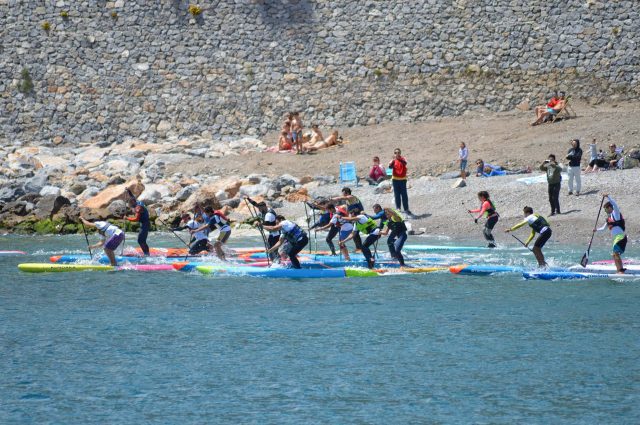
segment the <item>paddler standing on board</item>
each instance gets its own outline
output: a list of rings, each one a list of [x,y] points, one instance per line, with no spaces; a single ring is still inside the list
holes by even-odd
[[[404,258],[401,251],[408,237],[407,234],[407,227],[402,216],[399,211],[391,208],[386,208],[382,209],[379,204],[375,204],[373,208],[375,213],[380,213],[376,210],[380,209],[384,214],[381,225],[381,235],[389,235],[387,242],[388,249],[391,257],[397,259],[401,267],[406,267]]]
[[[144,255],[149,257],[150,253],[149,247],[147,243],[147,239],[151,224],[150,221],[150,216],[147,208],[143,202],[137,200],[133,194],[128,188],[126,190],[129,197],[128,202],[129,206],[134,210],[135,215],[132,217],[125,217],[130,222],[139,222],[140,226],[137,241]]]
[[[531,229],[530,237],[523,244],[526,248],[538,232],[539,236],[534,243],[534,247],[532,250],[537,260],[540,267],[547,267],[544,256],[542,252],[542,248],[551,236],[552,232],[548,222],[545,218],[538,214],[534,213],[532,207],[525,206],[523,210],[525,218],[523,221],[510,228],[505,230],[506,234],[526,225],[529,225]]]
[[[286,242],[289,246],[287,253],[291,262],[292,269],[301,269],[300,263],[297,257],[297,254],[302,251],[309,241],[306,232],[298,225],[286,219],[281,215],[276,215],[276,224],[272,226],[266,225],[261,226],[268,231],[280,231],[280,236],[278,242],[272,247],[268,249],[268,253],[276,252],[280,246]]]
[[[361,250],[367,262],[368,268],[372,269],[375,264],[375,259],[372,254],[370,248],[380,237],[380,229],[378,225],[374,220],[359,209],[355,208],[350,211],[351,215],[350,217],[343,217],[344,220],[351,222],[355,225],[354,229],[350,236],[341,242],[341,247],[349,240],[362,233],[366,235],[366,239],[362,243]]]
[[[467,211],[471,214],[475,213],[479,214],[474,218],[475,224],[484,215],[486,218],[483,234],[488,243],[488,248],[496,248],[495,240],[492,234],[492,231],[499,219],[499,217],[494,204],[490,199],[490,194],[486,191],[480,191],[477,195],[481,203],[481,208],[470,210]]]
[[[214,242],[213,247],[218,257],[219,258],[224,261],[226,258],[222,247],[228,240],[231,234],[231,228],[229,224],[229,219],[219,210],[214,210],[211,206],[205,207],[203,217],[207,217],[207,221],[201,226],[195,229],[190,229],[190,233],[193,235],[203,231],[213,231],[218,227],[219,231],[218,239]]]
[[[109,259],[111,266],[117,266],[115,255],[115,251],[119,245],[123,242],[125,236],[123,231],[118,227],[105,221],[90,222],[83,217],[80,218],[85,226],[96,228],[101,237],[101,241],[93,245],[89,245],[89,249],[94,249],[102,246],[105,254]]]
[[[610,231],[613,239],[612,256],[614,260],[618,274],[624,274],[626,269],[623,266],[621,256],[625,251],[627,243],[627,237],[625,233],[625,220],[621,213],[617,204],[608,194],[601,195],[607,199],[607,202],[602,206],[608,216],[606,222],[602,227],[594,229],[593,232],[602,231],[608,228]]]

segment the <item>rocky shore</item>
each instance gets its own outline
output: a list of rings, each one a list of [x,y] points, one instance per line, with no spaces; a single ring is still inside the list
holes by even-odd
[[[459,141],[467,141],[473,159],[481,156],[486,160],[508,166],[530,166],[534,169],[552,151],[562,156],[571,137],[597,137],[604,148],[607,141],[618,141],[619,145],[632,146],[637,137],[640,113],[635,103],[616,108],[608,106],[585,108],[582,117],[540,128],[526,127],[530,113],[481,114],[417,124],[395,124],[343,129],[347,144],[311,155],[299,155],[264,152],[267,143],[252,137],[224,143],[204,138],[168,138],[159,144],[131,139],[119,144],[99,143],[72,147],[65,145],[24,146],[19,144],[0,148],[0,228],[7,232],[77,233],[77,217],[82,210],[88,218],[112,219],[119,224],[126,213],[125,201],[127,188],[148,205],[153,218],[159,212],[162,222],[171,222],[182,211],[191,211],[197,202],[224,209],[237,224],[251,217],[242,198],[264,199],[281,213],[302,223],[306,220],[303,201],[318,197],[338,196],[343,185],[338,180],[338,163],[344,160],[356,160],[360,177],[365,177],[371,155],[383,155],[395,146],[401,146],[408,157],[410,170],[409,191],[411,209],[417,218],[410,221],[414,230],[424,229],[427,235],[460,239],[481,239],[480,227],[473,223],[465,210],[476,206],[476,191],[489,190],[502,216],[500,227],[520,220],[522,207],[528,205],[545,215],[549,210],[544,179],[538,183],[526,184],[517,179],[533,175],[467,179],[467,187],[453,188],[454,180],[444,178],[456,169],[455,158]],[[580,243],[589,237],[602,191],[610,192],[618,201],[628,221],[631,238],[637,238],[636,224],[640,218],[635,209],[638,202],[635,185],[640,177],[640,168],[583,175],[582,196],[568,196],[565,180],[561,197],[562,216],[553,217],[555,241]],[[367,208],[376,203],[393,207],[393,194],[388,181],[376,186],[349,184]],[[136,230],[134,225],[128,224],[127,230]]]

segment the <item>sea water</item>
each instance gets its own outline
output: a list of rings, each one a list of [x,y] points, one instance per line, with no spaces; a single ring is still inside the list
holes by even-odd
[[[519,274],[485,277],[458,276],[446,273],[335,280],[308,279],[304,280],[206,276],[176,272],[100,272],[29,274],[17,271],[18,262],[46,262],[49,255],[84,250],[84,239],[77,236],[51,237],[0,237],[0,249],[23,249],[31,255],[0,259],[0,424],[109,424],[113,423],[246,424],[366,423],[379,424],[436,423],[639,423],[640,413],[640,284],[596,280],[552,282],[523,280]],[[487,254],[471,254],[470,262],[533,264],[530,252],[516,248]],[[585,249],[551,246],[545,252],[558,265],[576,264]],[[153,246],[177,246],[170,235],[151,235]],[[593,252],[590,258],[607,258],[604,247]],[[256,245],[256,239],[243,241],[244,245]]]

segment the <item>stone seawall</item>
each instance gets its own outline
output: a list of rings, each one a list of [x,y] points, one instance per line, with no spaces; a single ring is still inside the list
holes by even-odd
[[[301,110],[306,123],[317,122],[324,126],[363,125],[393,120],[423,120],[433,116],[459,114],[471,109],[507,110],[523,102],[540,102],[551,89],[563,89],[576,98],[599,102],[608,98],[637,99],[640,95],[640,15],[637,1],[568,0],[563,2],[476,0],[363,1],[283,0],[231,0],[187,2],[178,0],[58,1],[0,0],[0,138],[1,142],[46,143],[113,142],[133,137],[152,141],[174,135],[198,135],[214,139],[245,134],[259,135],[279,127],[285,111]],[[199,6],[201,14],[190,14],[189,6]]]

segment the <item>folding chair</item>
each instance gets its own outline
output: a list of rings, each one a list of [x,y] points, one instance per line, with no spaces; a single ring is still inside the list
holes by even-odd
[[[570,96],[565,97],[565,103],[562,109],[556,114],[551,117],[550,122],[555,122],[561,120],[578,117],[577,115],[570,105]]]
[[[355,186],[358,186],[358,181],[356,169],[355,162],[340,162],[340,170],[339,174],[340,178],[340,183],[342,184],[346,183],[351,182],[355,183]]]

